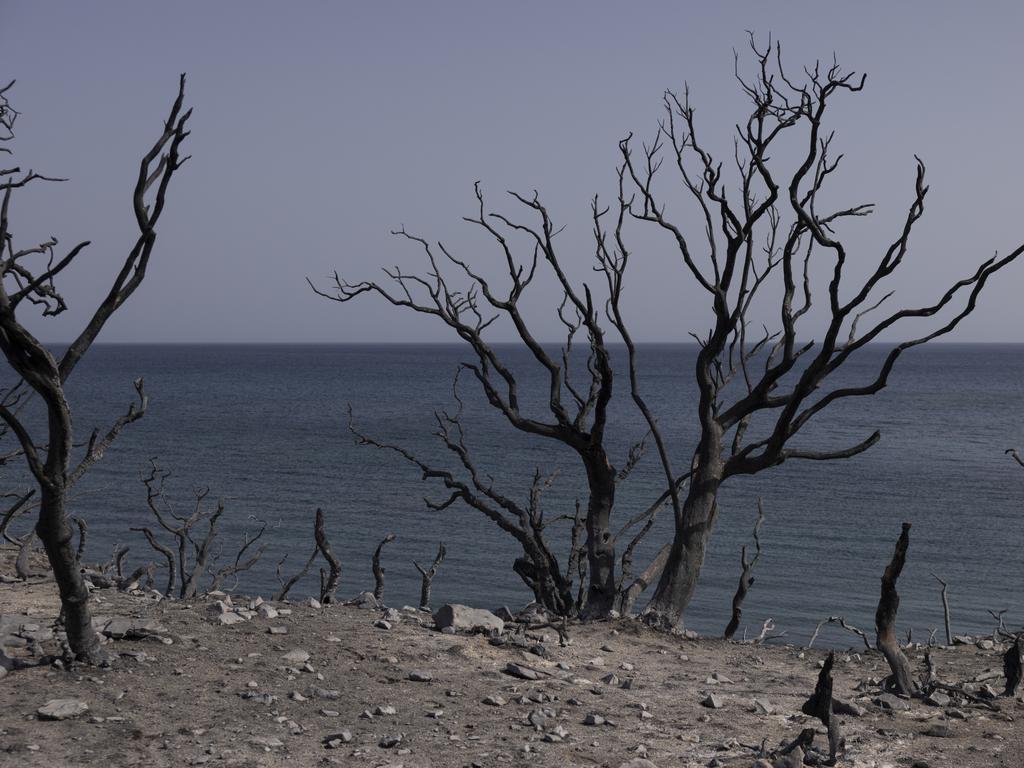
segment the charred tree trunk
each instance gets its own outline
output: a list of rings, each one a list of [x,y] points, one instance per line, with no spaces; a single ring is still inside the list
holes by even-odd
[[[886,568],[881,581],[881,593],[875,620],[877,636],[876,645],[883,654],[891,670],[893,686],[899,693],[909,696],[914,694],[916,689],[913,683],[909,662],[899,645],[895,624],[900,599],[896,588],[896,584],[904,566],[909,542],[910,523],[903,523],[901,534],[897,542],[891,562]]]
[[[1004,673],[1006,681],[1004,696],[1011,697],[1015,696],[1022,678],[1022,665],[1024,665],[1024,638],[1018,637],[1003,656]]]
[[[421,575],[421,588],[420,607],[429,611],[432,581],[436,574],[438,569],[446,556],[446,548],[443,542],[440,542],[438,552],[432,564],[429,568],[424,568],[414,561],[413,562],[414,566]]]
[[[383,603],[385,583],[384,578],[385,574],[385,570],[381,564],[381,556],[383,547],[392,541],[396,538],[395,534],[389,533],[378,545],[372,557],[372,571],[375,579],[374,596],[378,602]]]
[[[759,531],[764,519],[763,504],[759,497],[758,502],[758,518],[754,526],[753,535],[756,549],[755,554],[751,560],[747,561],[747,549],[744,545],[741,550],[741,573],[737,590],[733,598],[731,618],[723,634],[724,639],[731,640],[739,626],[742,614],[742,604],[754,582],[753,570],[761,554]]]
[[[813,694],[803,706],[801,711],[805,714],[819,719],[827,727],[829,744],[829,761],[825,764],[834,765],[838,754],[842,751],[844,744],[839,729],[839,725],[834,715],[832,670],[834,663],[834,653],[829,653],[820,672]]]
[[[586,520],[586,547],[589,577],[589,583],[586,601],[583,611],[584,618],[601,618],[606,616],[614,609],[616,594],[615,567],[616,563],[615,543],[611,527],[611,519],[615,495],[615,473],[602,451],[596,460],[587,462],[587,470],[590,492]]]
[[[88,603],[89,593],[80,569],[73,541],[73,536],[64,505],[64,489],[42,488],[39,517],[36,532],[42,542],[48,556],[60,594],[65,627],[69,645],[78,660],[97,665],[104,659],[98,637],[92,626],[92,619]]]
[[[682,623],[685,611],[695,591],[717,515],[717,494],[721,479],[720,440],[704,440],[697,458],[698,465],[693,474],[681,515],[676,521],[676,529],[666,565],[650,602],[645,611],[645,617],[649,624],[668,629],[676,628]]]
[[[634,580],[621,594],[618,610],[623,616],[631,614],[637,600],[643,592],[646,589],[660,577],[668,560],[671,549],[671,544],[667,544],[662,547],[643,573]]]
[[[320,602],[326,604],[336,602],[336,592],[341,573],[341,563],[334,554],[326,534],[324,514],[321,508],[316,508],[315,518],[314,535],[317,548],[329,566],[326,575],[321,568],[321,579]]]

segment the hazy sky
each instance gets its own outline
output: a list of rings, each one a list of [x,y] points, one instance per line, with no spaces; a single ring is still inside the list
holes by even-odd
[[[188,72],[188,102],[196,108],[188,150],[194,156],[174,180],[148,280],[105,330],[102,341],[328,341],[451,340],[445,329],[369,300],[341,307],[313,296],[305,282],[339,270],[352,279],[376,277],[381,265],[419,266],[418,252],[387,234],[398,225],[445,243],[475,264],[497,266],[497,254],[459,217],[473,212],[472,183],[479,178],[495,207],[514,213],[502,190],[539,190],[565,231],[563,256],[580,277],[589,268],[589,198],[613,194],[618,140],[630,131],[649,137],[657,122],[663,90],[689,84],[705,136],[727,150],[744,105],[732,78],[733,48],[746,45],[745,29],[781,39],[793,68],[836,52],[845,66],[869,73],[866,92],[838,101],[831,124],[848,162],[833,187],[836,203],[878,202],[880,214],[858,223],[856,259],[875,260],[911,201],[914,152],[927,162],[932,193],[908,263],[894,287],[909,300],[931,298],[996,250],[1005,253],[1024,241],[1024,164],[1020,139],[1024,106],[1018,50],[1024,10],[1020,3],[876,2],[634,2],[66,2],[0,0],[0,79],[18,78],[11,97],[20,111],[17,162],[72,179],[20,196],[12,216],[21,243],[55,234],[66,244],[89,238],[94,243],[63,283],[73,310],[37,328],[48,341],[65,340],[105,289],[135,236],[129,199],[138,160],[159,129],[182,71]],[[635,335],[644,340],[683,340],[706,325],[706,301],[662,241],[638,234],[629,308]],[[1024,341],[1024,260],[996,279],[956,339]],[[535,307],[540,337],[554,338],[559,327],[541,289]]]

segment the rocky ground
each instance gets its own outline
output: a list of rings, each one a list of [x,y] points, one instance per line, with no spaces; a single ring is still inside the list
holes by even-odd
[[[632,620],[568,627],[569,645],[562,645],[554,628],[505,635],[501,646],[484,634],[440,632],[427,612],[351,606],[272,605],[237,597],[181,602],[100,589],[93,607],[113,661],[109,669],[53,664],[11,670],[0,681],[0,765],[23,766],[444,766],[771,766],[758,758],[818,723],[800,712],[816,680],[825,651],[688,639],[653,631]],[[1024,714],[1024,701],[1005,698],[974,704],[961,700],[912,701],[880,696],[878,682],[887,672],[880,654],[848,651],[836,655],[835,693],[858,713],[839,717],[847,748],[839,766],[1024,767],[1024,735],[1017,720]],[[0,639],[8,658],[29,662],[60,650],[51,626],[58,609],[53,582],[36,578],[29,584],[0,583]],[[1000,648],[987,642],[932,650],[939,677],[987,697],[986,685],[1002,689]],[[911,662],[920,666],[924,651],[910,648]]]

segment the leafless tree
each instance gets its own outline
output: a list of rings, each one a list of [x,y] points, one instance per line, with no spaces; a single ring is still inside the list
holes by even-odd
[[[40,493],[36,531],[45,547],[60,593],[69,646],[73,654],[82,661],[97,662],[103,657],[91,622],[87,591],[75,554],[67,509],[67,492],[104,453],[124,427],[142,416],[147,406],[141,379],[135,383],[138,399],[104,434],[94,432],[77,464],[72,458],[73,434],[71,410],[64,391],[67,380],[111,316],[130,297],[144,279],[156,239],[156,227],[163,214],[169,183],[186,159],[180,153],[191,111],[183,109],[185,77],[181,77],[178,93],[160,135],[143,157],[131,199],[139,234],[107,294],[79,333],[58,358],[19,321],[18,311],[26,302],[45,317],[61,314],[68,304],[54,281],[90,243],[80,242],[61,256],[56,237],[30,247],[16,247],[10,227],[11,202],[15,193],[33,182],[57,180],[32,171],[23,172],[18,166],[0,170],[0,349],[19,381],[0,395],[0,418],[15,435]],[[47,436],[44,441],[34,439],[16,409],[30,392],[40,398],[46,410]],[[17,115],[6,99],[12,83],[0,89],[0,141],[11,140]],[[0,145],[0,154],[9,154],[11,149]]]
[[[753,537],[755,545],[755,555],[748,561],[746,544],[742,546],[740,562],[741,572],[737,589],[732,601],[731,617],[723,635],[724,639],[731,640],[739,626],[742,614],[742,604],[745,598],[754,582],[753,570],[761,556],[760,528],[764,520],[763,502],[759,497],[758,502],[758,517],[753,528]]]
[[[167,564],[168,578],[164,594],[172,597],[177,585],[177,597],[185,600],[199,595],[203,577],[208,575],[211,579],[206,591],[218,590],[224,581],[252,568],[261,559],[266,545],[260,541],[268,525],[260,520],[260,527],[255,534],[244,533],[243,540],[232,561],[221,564],[219,549],[219,522],[225,511],[224,499],[218,499],[212,507],[206,503],[211,489],[203,488],[194,490],[194,502],[187,513],[179,513],[166,492],[165,483],[171,472],[159,467],[155,459],[150,459],[150,470],[141,477],[146,490],[147,507],[162,530],[172,536],[173,548],[163,544],[153,530],[144,526],[130,529],[142,533],[152,548],[162,555]]]
[[[429,611],[432,582],[438,570],[446,555],[446,547],[442,541],[439,545],[438,552],[433,562],[429,568],[425,568],[415,561],[412,562],[421,576],[421,588],[420,607]]]
[[[560,231],[538,195],[509,194],[533,219],[532,224],[513,220],[502,213],[487,211],[480,185],[476,185],[477,212],[466,219],[492,241],[507,272],[504,289],[485,276],[479,264],[459,257],[442,243],[433,244],[402,229],[394,233],[421,247],[428,264],[425,275],[408,274],[395,267],[384,272],[390,283],[366,282],[350,283],[335,273],[332,290],[326,292],[309,283],[319,295],[344,303],[364,294],[374,294],[397,307],[437,318],[468,345],[476,359],[460,367],[475,379],[488,403],[515,429],[527,435],[567,446],[579,458],[588,488],[585,514],[581,518],[586,534],[584,544],[589,582],[584,602],[590,615],[605,615],[613,608],[617,591],[615,537],[612,518],[616,487],[624,475],[613,464],[605,438],[614,377],[602,320],[603,305],[587,284],[578,285],[569,277],[555,242]],[[420,468],[425,478],[439,479],[452,494],[445,501],[431,504],[432,509],[444,509],[460,501],[481,512],[520,542],[525,555],[517,561],[516,570],[546,607],[561,614],[571,613],[579,602],[573,594],[574,568],[562,568],[543,535],[544,519],[500,491],[477,467],[466,444],[459,413],[437,413],[438,435],[469,479],[430,464],[399,447],[380,442],[356,430],[360,442],[396,451]],[[486,330],[500,317],[509,323],[547,381],[547,417],[527,414],[520,405],[520,384],[500,351],[487,341]],[[522,297],[545,268],[563,296],[557,314],[565,328],[565,340],[557,354],[537,340],[519,304]],[[576,335],[586,336],[586,360],[582,374],[570,369]],[[521,259],[516,254],[521,245],[528,255]]]
[[[325,518],[322,508],[317,508],[314,517],[314,545],[310,556],[301,569],[286,581],[282,576],[282,569],[287,557],[287,553],[277,565],[277,577],[282,586],[273,596],[275,601],[285,600],[293,587],[307,575],[318,555],[322,556],[328,567],[326,571],[320,568],[320,588],[319,601],[324,604],[335,602],[338,583],[341,575],[341,563],[334,554],[326,533]]]
[[[396,537],[394,533],[388,533],[377,546],[372,557],[372,570],[375,584],[373,592],[374,598],[379,602],[383,604],[385,585],[385,570],[381,563],[382,549],[389,543],[395,540]]]
[[[694,591],[717,516],[719,488],[732,476],[754,474],[792,459],[829,460],[854,457],[879,441],[878,431],[855,444],[815,451],[791,445],[806,425],[836,403],[875,394],[885,387],[896,360],[907,350],[952,331],[974,308],[987,279],[1024,253],[1024,244],[1003,257],[990,258],[928,305],[883,313],[864,328],[866,314],[879,311],[892,294],[885,282],[904,262],[914,227],[923,213],[927,190],[924,164],[918,159],[912,203],[899,232],[863,280],[851,278],[846,267],[852,258],[838,231],[841,226],[871,213],[870,203],[826,211],[823,192],[843,159],[833,151],[834,134],[825,127],[826,110],[837,96],[861,91],[866,78],[842,71],[838,64],[809,67],[800,83],[784,69],[778,45],[760,49],[750,37],[757,73],[751,78],[735,75],[752,108],[736,131],[733,156],[739,188],[730,194],[723,168],[700,135],[689,93],[665,93],[664,117],[653,139],[637,154],[631,135],[620,143],[622,164],[615,243],[618,260],[628,254],[621,222],[628,217],[662,231],[679,254],[686,273],[707,295],[711,312],[710,330],[700,336],[695,371],[699,394],[695,416],[701,432],[687,469],[691,472],[685,497],[678,502],[671,551],[647,610],[650,622],[672,627],[680,623]],[[953,315],[928,333],[893,345],[871,377],[862,383],[829,385],[850,358],[906,319],[932,317],[954,303]],[[693,236],[676,207],[675,193],[662,187],[664,159],[704,226]],[[820,342],[802,341],[811,331],[800,322],[823,293],[826,323]],[[750,327],[765,305],[779,314],[779,326],[754,333]],[[780,170],[795,143],[803,148],[789,172]],[[812,277],[824,269],[828,277],[823,290]]]

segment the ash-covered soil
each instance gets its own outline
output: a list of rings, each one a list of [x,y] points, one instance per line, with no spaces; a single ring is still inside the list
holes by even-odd
[[[94,613],[112,634],[147,637],[107,641],[111,668],[43,666],[13,670],[0,679],[0,766],[319,766],[618,766],[644,757],[656,766],[753,766],[762,747],[772,750],[818,722],[800,712],[814,686],[825,651],[688,639],[654,631],[633,620],[569,626],[570,645],[561,645],[554,629],[535,630],[526,644],[542,643],[544,657],[515,644],[493,645],[485,635],[444,634],[434,629],[429,613],[408,609],[382,629],[382,610],[349,606],[275,605],[225,626],[211,600],[181,602],[103,590],[95,593]],[[1021,699],[996,698],[989,706],[954,700],[944,707],[909,700],[896,711],[875,704],[886,669],[882,655],[861,651],[837,652],[834,695],[863,709],[862,715],[839,717],[847,748],[839,766],[1024,767]],[[10,657],[28,660],[59,651],[59,637],[48,636],[59,608],[52,580],[0,585],[0,636]],[[985,684],[1002,691],[1001,649],[969,645],[932,650],[939,677],[978,693]],[[66,699],[67,719],[48,720],[38,713],[49,701]],[[536,681],[514,677],[506,671],[510,662],[536,672]],[[923,670],[923,649],[910,648],[910,661]],[[246,610],[249,601],[235,596],[233,605]]]

